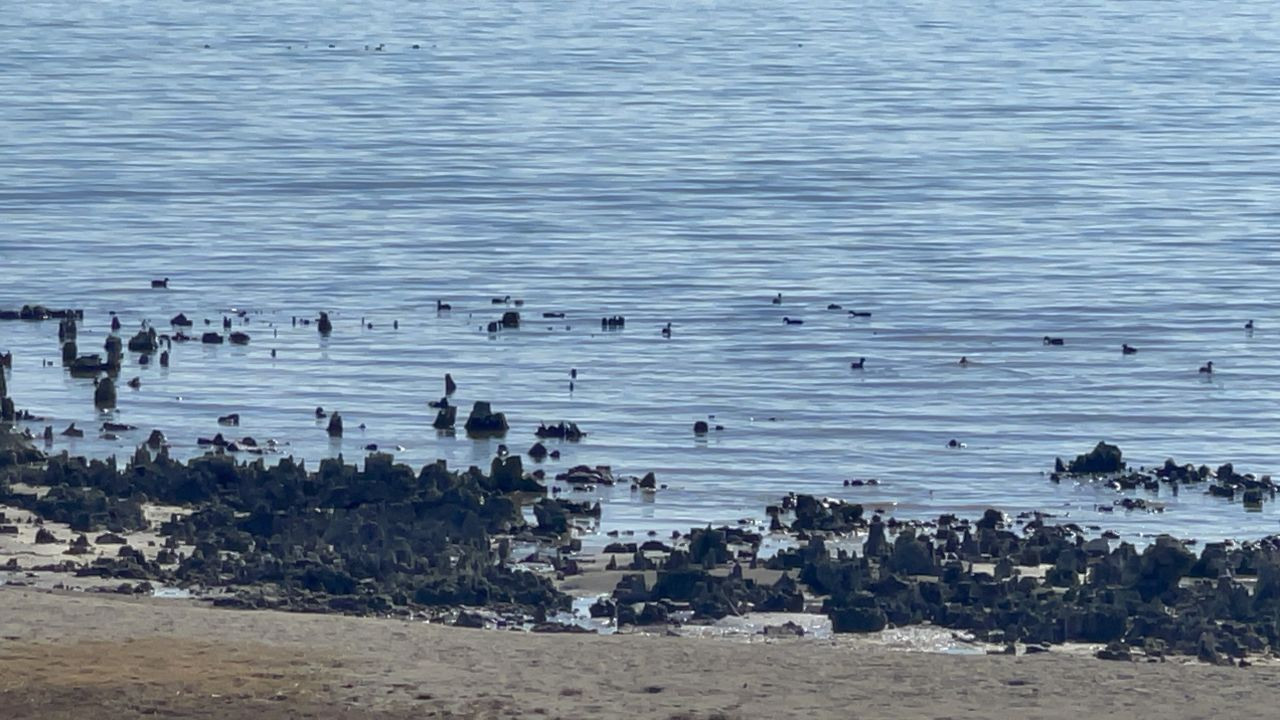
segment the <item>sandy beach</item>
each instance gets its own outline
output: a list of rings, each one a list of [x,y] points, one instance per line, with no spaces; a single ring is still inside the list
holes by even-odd
[[[390,620],[209,609],[192,601],[143,599],[7,588],[0,590],[0,707],[5,718],[82,718],[91,706],[96,717],[273,718],[545,717],[550,718],[826,718],[1191,718],[1267,716],[1280,687],[1280,667],[1223,668],[1180,662],[1130,664],[1107,662],[1059,651],[1029,656],[965,656],[898,652],[871,647],[858,639],[751,641],[666,637],[569,636],[466,629]]]

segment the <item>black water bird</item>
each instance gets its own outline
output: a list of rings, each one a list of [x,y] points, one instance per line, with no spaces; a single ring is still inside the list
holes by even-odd
[[[851,369],[859,370],[864,369],[866,357],[861,357],[856,361],[850,363]]]

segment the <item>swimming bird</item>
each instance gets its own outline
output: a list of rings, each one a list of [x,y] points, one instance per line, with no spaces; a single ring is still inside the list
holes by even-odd
[[[958,362],[959,366],[966,366],[971,363],[969,362],[966,356],[962,356]]]
[[[508,304],[512,298],[508,295],[501,298],[491,298],[491,304]]]
[[[1244,329],[1249,330],[1254,330],[1254,320],[1250,319],[1244,324]]]
[[[437,299],[436,308],[438,312],[444,311],[448,311],[452,310],[452,306],[450,304],[446,303],[439,299]]]
[[[779,292],[772,300],[772,304],[777,305],[782,305],[782,293]]]
[[[667,323],[661,330],[662,337],[670,338],[672,334],[672,330],[671,323]]]
[[[1126,355],[1134,354],[1138,352],[1137,349],[1127,344],[1122,344],[1122,353]]]
[[[801,325],[805,322],[801,319],[794,319],[787,317],[783,317],[784,324],[789,325]]]
[[[158,280],[153,279],[150,283],[151,288],[158,289],[167,289],[168,287],[169,278],[165,277],[164,279]]]
[[[864,369],[866,357],[861,357],[855,362],[851,362],[850,365],[851,369],[855,369],[859,370]]]
[[[1214,364],[1211,360],[1204,365],[1199,368],[1199,373],[1204,374],[1213,374],[1213,366]]]
[[[139,377],[135,377],[127,382],[128,386],[133,389],[139,389],[141,385],[141,381]]]
[[[1056,338],[1045,335],[1043,338],[1043,344],[1046,345],[1061,346],[1065,345],[1065,340],[1062,338]]]

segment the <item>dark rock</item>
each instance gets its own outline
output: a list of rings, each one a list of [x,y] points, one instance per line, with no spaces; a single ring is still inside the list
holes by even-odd
[[[1127,662],[1132,660],[1132,654],[1128,647],[1120,642],[1116,641],[1110,643],[1104,648],[1097,651],[1095,655],[1098,659],[1114,661],[1123,661]]]
[[[591,605],[588,610],[590,617],[595,618],[610,618],[615,616],[617,611],[617,604],[606,598],[599,598],[596,602]]]
[[[583,465],[579,465],[555,476],[555,480],[579,486],[586,485],[613,485],[615,481],[608,466],[600,466],[593,468]],[[553,458],[557,457],[554,452],[550,455]]]
[[[329,422],[327,426],[327,434],[332,438],[339,438],[343,436],[343,422],[339,413],[335,411],[330,415]]]
[[[544,424],[540,424],[539,428],[535,431],[537,437],[545,439],[562,439],[570,441],[579,441],[587,434],[583,431],[574,423],[569,423],[561,422],[555,425],[548,426]]]
[[[833,632],[840,633],[864,633],[877,632],[884,629],[887,624],[887,618],[884,612],[875,604],[873,597],[863,593],[855,605],[831,610],[828,614],[831,620]]]
[[[510,492],[540,492],[545,489],[534,479],[523,474],[523,465],[520,457],[516,455],[511,455],[504,458],[494,458],[491,463],[490,481],[494,490],[505,493]]]
[[[440,408],[433,423],[433,427],[438,430],[443,430],[453,428],[456,421],[457,408],[454,405]]]
[[[473,437],[496,436],[503,436],[509,428],[504,414],[492,412],[489,402],[476,401],[464,426],[468,435]]]
[[[1080,455],[1069,463],[1068,472],[1075,475],[1117,473],[1123,471],[1124,465],[1120,448],[1100,441],[1090,453]]]
[[[453,625],[456,627],[479,629],[485,627],[485,620],[483,616],[477,613],[466,611],[460,611]]]
[[[149,354],[155,352],[158,348],[157,337],[154,329],[141,330],[131,338],[128,343],[128,348],[130,352]]]
[[[104,377],[99,380],[94,393],[94,403],[96,408],[103,409],[107,409],[116,407],[117,399],[117,393],[114,383],[110,377]]]

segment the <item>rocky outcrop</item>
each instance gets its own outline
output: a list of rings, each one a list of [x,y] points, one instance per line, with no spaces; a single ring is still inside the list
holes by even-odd
[[[568,602],[545,578],[498,564],[492,536],[524,528],[518,504],[497,488],[518,475],[518,463],[503,466],[507,480],[486,477],[474,468],[464,473],[450,472],[442,461],[416,471],[383,454],[368,455],[363,468],[325,459],[313,473],[288,457],[269,467],[261,461],[239,465],[226,456],[209,455],[184,463],[172,461],[161,448],[155,455],[140,449],[128,466],[58,456],[42,467],[7,468],[0,477],[0,504],[13,505],[70,525],[79,534],[105,530],[118,534],[147,525],[137,499],[189,507],[190,515],[172,517],[157,528],[166,541],[192,546],[190,554],[164,557],[177,563],[162,565],[125,546],[117,557],[97,559],[83,571],[94,576],[239,589],[234,606],[381,614],[397,609],[445,605],[485,605],[524,608],[537,617],[568,607]],[[8,480],[51,488],[43,497],[13,491]],[[582,509],[571,504],[556,506],[568,514]]]
[[[1057,472],[1065,472],[1076,475],[1117,473],[1123,471],[1125,466],[1120,448],[1101,441],[1089,452],[1078,456],[1065,466],[1060,458],[1055,463]]]

